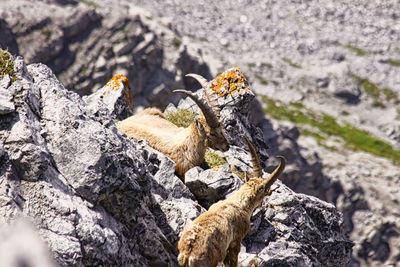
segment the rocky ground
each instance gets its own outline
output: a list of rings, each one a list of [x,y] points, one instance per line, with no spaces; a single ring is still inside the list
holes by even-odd
[[[23,56],[28,63],[42,62],[51,67],[65,87],[82,95],[98,90],[115,72],[125,73],[131,81],[136,107],[154,105],[165,107],[170,101],[177,105],[178,97],[171,94],[171,89],[182,87],[193,90],[194,83],[182,77],[185,73],[195,72],[210,79],[227,68],[234,66],[240,67],[250,82],[251,88],[258,96],[259,103],[253,103],[250,119],[263,130],[264,140],[269,145],[268,155],[284,154],[290,161],[282,181],[296,191],[316,196],[332,203],[344,214],[345,224],[354,243],[351,266],[398,266],[400,259],[400,227],[399,223],[400,171],[399,163],[400,133],[399,107],[400,97],[400,34],[398,10],[400,6],[396,1],[341,1],[333,3],[315,0],[306,2],[290,1],[182,1],[96,0],[92,1],[54,0],[32,2],[20,0],[0,2],[0,45],[12,52]],[[355,143],[351,135],[358,137],[364,144]],[[384,140],[385,145],[370,136]],[[268,166],[275,164],[271,156]],[[368,136],[358,130],[367,130]],[[357,128],[347,127],[347,123]]]

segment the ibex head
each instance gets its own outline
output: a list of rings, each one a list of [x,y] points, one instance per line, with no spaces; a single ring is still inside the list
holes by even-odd
[[[203,113],[204,117],[199,119],[205,125],[205,129],[207,134],[207,146],[213,149],[223,151],[227,151],[229,148],[229,143],[226,138],[224,133],[222,124],[219,119],[220,116],[218,107],[215,100],[209,90],[208,81],[203,77],[199,75],[195,74],[187,74],[186,76],[192,77],[196,79],[201,85],[203,87],[208,105],[201,101],[196,95],[189,91],[185,90],[175,90],[172,92],[180,92],[185,94],[193,100],[199,107]]]
[[[244,136],[248,145],[251,155],[253,167],[253,172],[252,174],[244,186],[246,186],[248,191],[244,197],[248,199],[242,203],[251,203],[251,206],[258,207],[262,202],[265,196],[267,196],[270,190],[270,188],[273,184],[278,178],[284,170],[286,162],[285,158],[281,156],[276,156],[280,159],[280,163],[274,171],[270,174],[268,178],[264,179],[262,177],[262,171],[261,162],[256,150],[254,146],[250,140],[245,136]]]

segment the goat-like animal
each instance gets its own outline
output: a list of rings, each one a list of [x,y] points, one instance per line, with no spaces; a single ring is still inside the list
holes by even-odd
[[[178,247],[179,253],[178,260],[181,266],[190,267],[215,266],[222,261],[225,267],[237,266],[241,242],[247,233],[250,227],[250,218],[253,212],[262,202],[265,196],[269,194],[270,188],[284,170],[285,166],[285,159],[280,156],[280,163],[267,179],[262,179],[262,172],[261,163],[253,144],[246,138],[252,156],[253,168],[253,177],[248,180],[242,187],[231,196],[212,205],[207,212],[204,213],[194,220],[192,224],[186,226],[178,243]]]
[[[116,127],[129,136],[138,139],[144,139],[148,140],[150,146],[171,158],[176,164],[176,172],[178,176],[183,178],[186,171],[201,164],[204,158],[206,148],[210,147],[217,150],[226,151],[229,149],[229,144],[223,132],[223,128],[218,118],[219,115],[217,107],[210,106],[202,102],[192,92],[183,90],[176,90],[173,92],[180,92],[186,94],[198,105],[202,112],[203,116],[191,123],[188,128],[182,128],[178,127],[166,119],[160,110],[156,108],[148,108],[139,113],[120,122]],[[208,83],[203,77],[195,74],[188,74],[187,76],[193,77],[198,80],[203,87]],[[205,91],[208,100],[209,92]]]

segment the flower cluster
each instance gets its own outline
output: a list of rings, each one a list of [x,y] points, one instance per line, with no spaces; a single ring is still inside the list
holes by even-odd
[[[211,81],[211,89],[221,97],[226,97],[224,96],[230,95],[236,92],[238,94],[243,94],[248,91],[248,83],[241,70],[237,67],[230,69],[216,77],[213,81]]]

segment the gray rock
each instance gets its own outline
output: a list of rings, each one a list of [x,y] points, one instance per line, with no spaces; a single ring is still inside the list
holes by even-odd
[[[13,112],[15,109],[14,103],[12,101],[12,95],[8,90],[3,87],[0,87],[0,115],[5,114],[7,114]]]
[[[214,203],[224,198],[231,193],[238,189],[243,183],[238,176],[231,172],[230,168],[228,164],[220,165],[217,169],[210,169],[203,171],[200,167],[196,167],[186,172],[185,177],[185,184],[196,197],[196,198],[201,205],[207,209]]]

